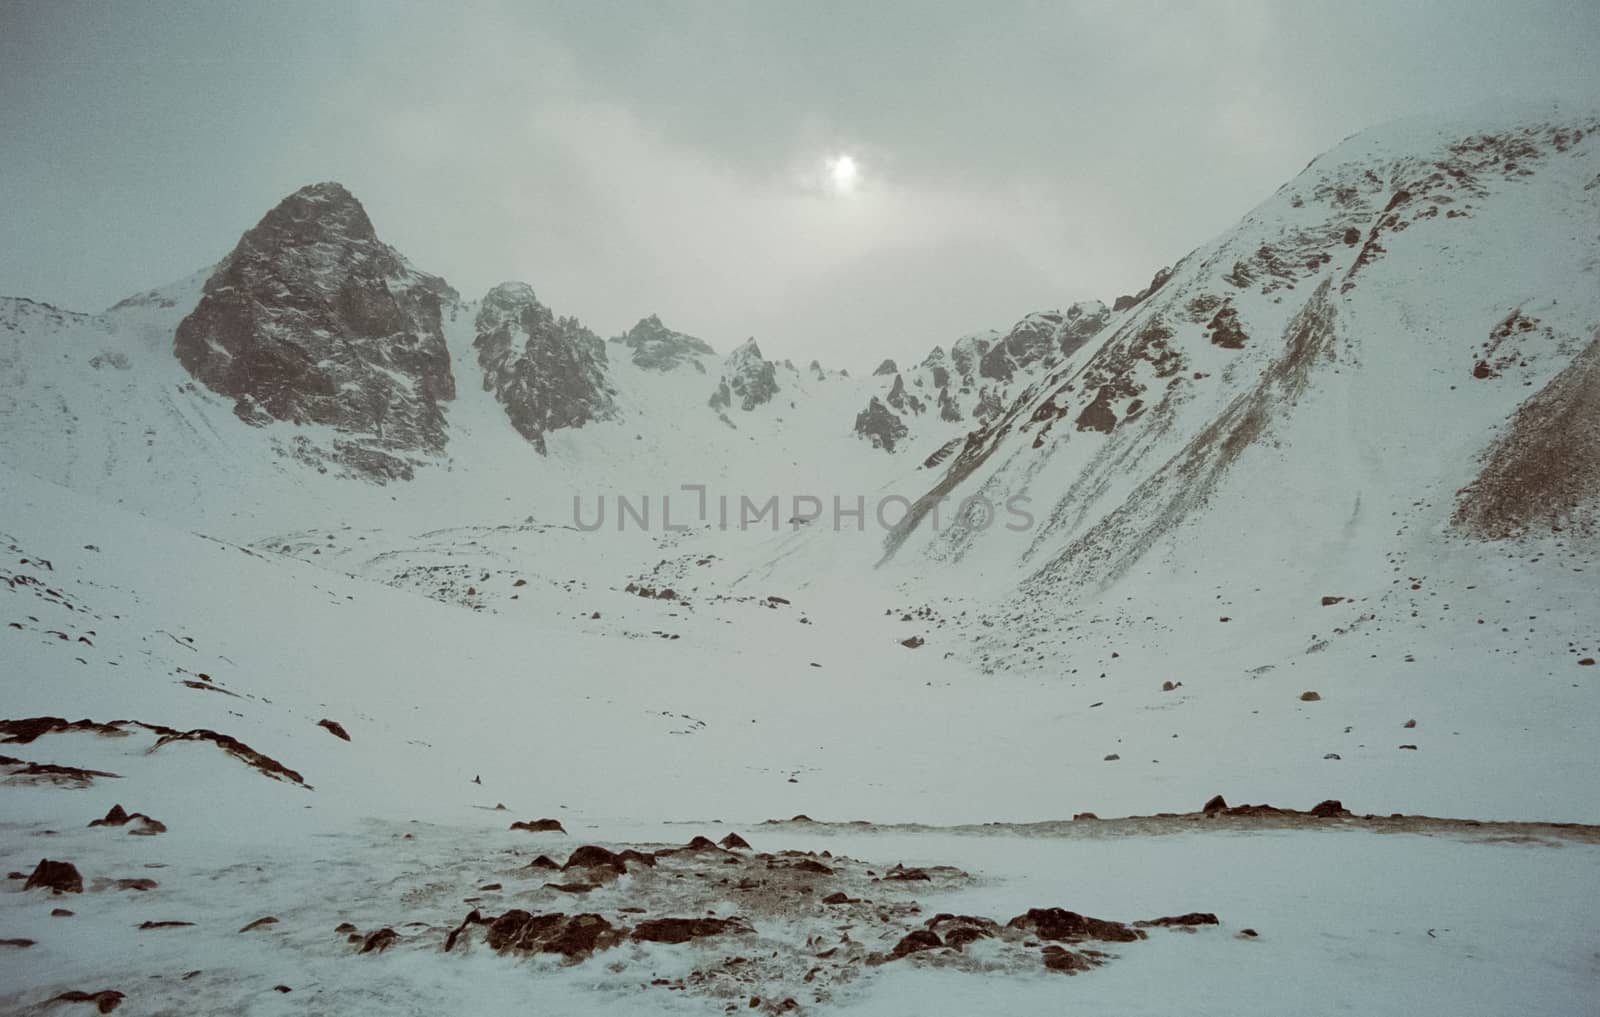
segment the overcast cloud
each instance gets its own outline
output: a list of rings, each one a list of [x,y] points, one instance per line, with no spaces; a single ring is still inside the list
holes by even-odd
[[[214,262],[274,203],[303,183],[336,178],[362,199],[384,239],[473,298],[505,278],[529,281],[545,302],[611,336],[649,312],[724,349],[753,334],[768,353],[857,368],[1082,298],[1113,299],[1226,227],[1342,136],[1379,121],[1508,97],[1600,103],[1600,5],[1590,0],[1502,3],[997,4],[900,3],[508,4],[295,3],[93,4],[0,1],[0,291],[91,311]],[[827,159],[849,152],[862,172],[855,194],[829,188]]]

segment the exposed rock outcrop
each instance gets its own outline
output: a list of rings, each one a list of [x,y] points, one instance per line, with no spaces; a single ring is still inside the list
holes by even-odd
[[[476,347],[485,390],[492,392],[503,407],[513,427],[543,455],[548,432],[610,418],[615,414],[614,391],[608,380],[605,344],[574,317],[557,317],[524,282],[507,282],[495,287],[485,296],[476,319]]]
[[[186,369],[209,389],[234,399],[236,415],[253,425],[279,421],[330,426],[340,437],[316,454],[372,479],[409,478],[419,455],[441,453],[447,440],[443,407],[456,393],[441,324],[441,308],[458,300],[457,292],[440,278],[417,271],[396,250],[380,241],[362,205],[340,184],[319,183],[295,191],[248,231],[208,279],[198,306],[177,326],[173,351]]]
[[[983,354],[980,364],[981,376],[1008,383],[1016,372],[1041,363],[1048,364],[1059,358],[1074,353],[1096,335],[1109,320],[1110,312],[1098,301],[1075,303],[1064,312],[1052,311],[1030,314],[1015,325],[1008,334]]]
[[[720,412],[734,405],[747,412],[771,401],[778,391],[775,366],[772,362],[765,360],[755,339],[751,338],[731,353],[724,365],[722,378],[708,403],[712,407]]]
[[[669,371],[687,364],[700,373],[706,372],[700,357],[715,355],[713,348],[698,338],[668,329],[655,314],[641,320],[626,333],[611,340],[613,344],[620,344],[631,351],[631,360],[635,365],[649,370]]]
[[[875,447],[891,453],[895,451],[897,444],[907,436],[908,430],[901,417],[890,410],[877,398],[873,397],[870,401],[868,407],[857,415],[854,427],[856,434],[869,442]]]

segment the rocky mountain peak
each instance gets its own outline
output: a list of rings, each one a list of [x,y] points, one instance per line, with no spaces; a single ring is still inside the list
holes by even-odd
[[[1030,314],[1015,324],[1007,335],[982,354],[979,370],[981,376],[1008,383],[1017,372],[1039,364],[1048,364],[1079,349],[1105,326],[1111,314],[1098,300],[1073,304],[1067,311],[1043,311]]]
[[[709,405],[720,412],[737,402],[740,408],[747,412],[770,401],[777,394],[776,365],[764,359],[756,340],[752,337],[733,351],[724,363],[723,374],[709,401]]]
[[[262,219],[255,232],[269,235],[331,238],[341,236],[355,242],[376,241],[376,231],[363,206],[341,183],[329,181],[304,186],[284,199]]]
[[[657,315],[653,314],[641,320],[626,333],[611,340],[630,349],[632,363],[647,370],[670,371],[684,364],[690,364],[703,374],[705,367],[699,358],[716,354],[712,347],[699,338],[666,328]]]
[[[574,317],[557,317],[552,310],[538,301],[531,286],[518,281],[498,285],[484,297],[475,324],[478,333],[473,343],[484,375],[483,386],[501,403],[513,427],[542,454],[546,451],[546,434],[559,429],[576,427],[615,416],[614,390],[608,381],[605,344]]]
[[[539,304],[534,290],[528,283],[516,281],[508,281],[493,287],[480,302],[478,314],[475,319],[475,328],[478,333],[492,332],[507,322],[519,319],[524,308]]]
[[[196,379],[215,392],[235,399],[235,413],[252,424],[280,421],[333,426],[340,435],[327,447],[299,441],[295,454],[319,463],[327,461],[376,480],[410,477],[415,453],[441,453],[447,439],[442,404],[456,395],[441,325],[441,306],[459,297],[443,279],[417,271],[401,254],[379,240],[364,208],[341,184],[322,182],[300,189],[284,199],[245,234],[207,280],[198,305],[176,328],[173,353]]]

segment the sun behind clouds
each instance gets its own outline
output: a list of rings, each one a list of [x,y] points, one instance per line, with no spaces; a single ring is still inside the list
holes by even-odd
[[[840,154],[828,162],[829,178],[833,191],[838,194],[851,194],[856,190],[860,177],[860,170],[854,158],[848,154]]]

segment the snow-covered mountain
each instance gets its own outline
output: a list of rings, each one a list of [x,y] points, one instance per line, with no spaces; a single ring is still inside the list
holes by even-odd
[[[503,1012],[509,999],[578,1012],[986,1011],[1061,1012],[1064,970],[1085,1008],[1280,1014],[1306,998],[1238,993],[1239,980],[1316,984],[1329,1010],[1575,1011],[1591,996],[1597,830],[1600,804],[1594,783],[1600,531],[1600,113],[1527,109],[1395,123],[1347,138],[1243,218],[1109,306],[1076,293],[999,331],[927,339],[927,356],[859,374],[767,358],[756,341],[707,343],[650,316],[608,342],[515,282],[469,300],[383,243],[354,195],[327,183],[291,194],[215,266],[92,315],[0,299],[0,655],[13,675],[0,721],[7,867],[28,876],[43,857],[75,862],[86,892],[0,894],[0,973],[0,1010],[83,1002],[144,1011],[263,1012],[301,1001],[336,1012]],[[166,833],[89,824],[117,804],[159,820]],[[1538,979],[1542,1008],[1487,955]]]
[[[306,186],[285,199],[244,236],[206,282],[200,301],[177,326],[172,346],[179,362],[201,385],[235,400],[234,411],[247,424],[275,421],[332,426],[342,437],[321,453],[358,472],[384,479],[405,478],[413,466],[406,457],[442,451],[446,438],[443,405],[456,396],[441,324],[441,306],[459,298],[442,279],[417,271],[396,250],[380,242],[361,204],[336,182]]]
[[[1573,225],[1600,216],[1597,118],[1584,114],[1538,120],[1396,124],[1360,134],[1318,159],[1230,232],[1191,253],[1078,351],[966,439],[964,447],[885,544],[888,555],[946,563],[1003,561],[1022,581],[1004,612],[1033,618],[1020,632],[1033,640],[1058,631],[1061,603],[1093,601],[1124,580],[1146,606],[1174,574],[1284,589],[1384,590],[1398,573],[1437,575],[1443,559],[1505,553],[1483,537],[1547,538],[1580,556],[1593,550],[1592,517],[1600,489],[1593,466],[1593,401],[1581,398],[1600,324],[1594,237]],[[997,503],[1021,493],[1030,496],[1039,522],[1021,537],[994,526],[954,524],[937,533],[923,521],[937,499],[977,494]]]

